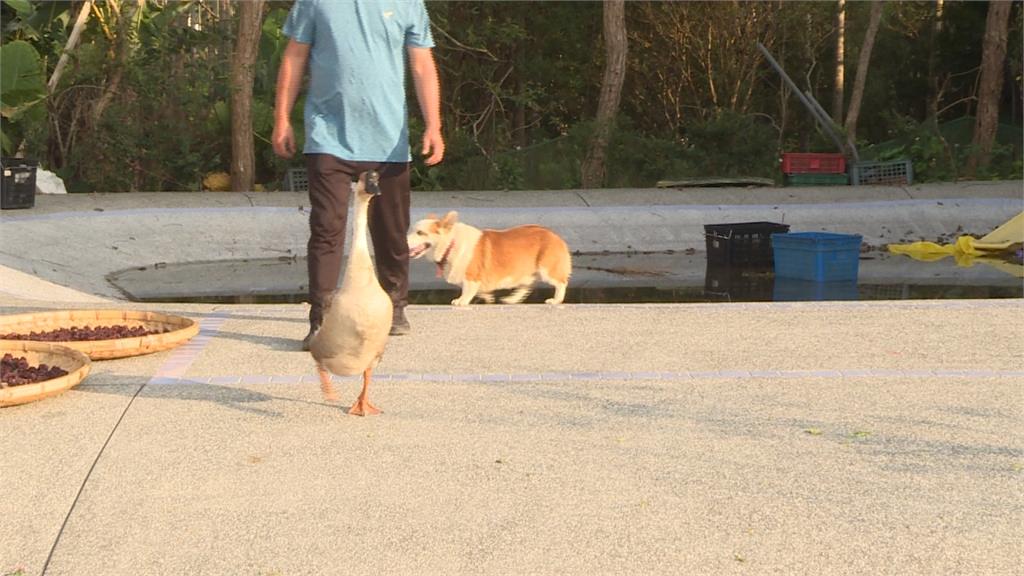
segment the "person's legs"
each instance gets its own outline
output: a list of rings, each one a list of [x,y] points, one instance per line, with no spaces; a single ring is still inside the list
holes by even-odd
[[[409,333],[409,325],[403,312],[408,300],[409,254],[407,236],[410,220],[410,180],[408,163],[383,163],[379,166],[381,195],[374,199],[370,207],[369,227],[373,244],[376,270],[381,285],[391,298],[394,308],[392,335]]]
[[[350,165],[338,158],[327,154],[308,154],[306,158],[310,205],[310,236],[307,247],[310,313],[310,335],[321,323],[324,306],[331,293],[337,288],[343,257],[352,174]],[[302,342],[307,349],[309,336]]]

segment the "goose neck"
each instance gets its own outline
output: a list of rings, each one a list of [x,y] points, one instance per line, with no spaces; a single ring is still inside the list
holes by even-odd
[[[352,238],[351,249],[349,259],[349,268],[361,268],[372,267],[367,240],[368,226],[368,215],[370,198],[361,196],[357,194],[355,203],[354,220],[352,232]]]

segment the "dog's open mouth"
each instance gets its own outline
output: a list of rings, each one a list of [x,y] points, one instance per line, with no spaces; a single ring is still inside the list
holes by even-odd
[[[431,244],[426,242],[414,247],[409,249],[409,257],[412,259],[417,258],[421,256],[430,248]]]

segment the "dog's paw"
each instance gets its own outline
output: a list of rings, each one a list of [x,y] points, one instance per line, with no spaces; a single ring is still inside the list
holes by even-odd
[[[468,302],[464,302],[460,299],[458,298],[451,301],[451,305],[455,306],[460,307],[468,306]]]
[[[562,303],[562,302],[557,300],[554,298],[549,298],[545,300],[545,303],[551,305],[558,305]]]

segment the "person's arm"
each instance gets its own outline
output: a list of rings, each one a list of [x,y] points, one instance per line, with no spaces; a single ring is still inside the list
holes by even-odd
[[[299,93],[310,50],[310,44],[305,44],[291,39],[284,50],[279,70],[276,87],[274,119],[274,128],[272,138],[273,151],[279,156],[287,158],[292,156],[295,152],[295,139],[290,120],[292,109]]]
[[[422,145],[422,154],[426,156],[425,163],[430,166],[439,163],[443,158],[445,147],[441,132],[440,89],[436,65],[430,48],[425,48],[410,46],[408,50],[409,60],[412,77],[417,97],[425,123],[425,129]]]

